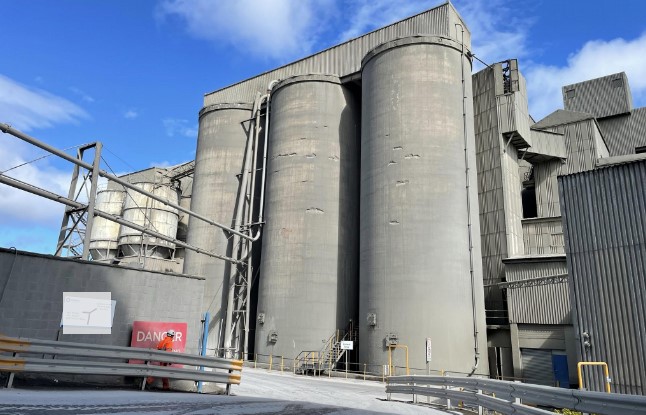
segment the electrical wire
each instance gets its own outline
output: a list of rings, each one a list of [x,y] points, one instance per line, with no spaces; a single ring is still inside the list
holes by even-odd
[[[10,171],[18,168],[35,162],[53,155],[52,153],[49,153],[37,158],[20,164],[3,171],[0,172],[0,174],[4,174]],[[88,144],[81,144],[80,145],[72,146],[64,149],[61,151],[65,151],[87,145]]]

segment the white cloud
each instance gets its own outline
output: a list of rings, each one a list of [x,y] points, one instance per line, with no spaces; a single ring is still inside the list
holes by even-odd
[[[537,64],[528,65],[525,73],[528,84],[528,93],[530,110],[535,119],[539,120],[553,111],[562,107],[562,98],[561,87],[567,85],[623,71],[627,74],[636,107],[643,106],[646,100],[646,32],[634,40],[616,39],[605,41],[601,40],[589,41],[578,51],[570,55],[565,66],[553,66]]]
[[[64,209],[63,205],[0,183],[0,223],[4,226],[20,223],[32,225],[36,224],[51,225],[61,220]],[[67,197],[72,168],[70,163],[69,171],[62,170],[50,164],[49,159],[44,159],[31,163],[5,173],[8,176]],[[44,153],[37,153],[27,145],[8,135],[0,138],[0,172],[38,157]]]
[[[500,0],[460,0],[452,2],[467,25],[472,37],[472,52],[480,59],[489,64],[513,58],[521,59],[527,56],[530,51],[528,45],[528,31],[532,24],[532,20],[520,13],[516,4]],[[479,70],[484,66],[474,61],[474,69]]]
[[[69,90],[78,96],[84,101],[90,103],[95,102],[95,99],[80,89],[76,87],[70,87]]]
[[[528,31],[532,24],[531,20],[520,15],[517,8],[510,7],[507,2],[500,0],[456,0],[454,5],[465,21],[471,34],[472,42],[472,52],[480,59],[487,63],[492,63],[511,58],[522,58],[527,56],[529,52],[527,39]],[[348,5],[348,20],[345,29],[337,40],[344,41],[359,36],[365,33],[395,22],[445,3],[444,1],[412,0],[407,1],[379,0],[349,0]],[[474,65],[474,71],[480,70],[484,66],[476,61]]]
[[[123,114],[124,118],[129,119],[134,119],[138,117],[139,115],[137,111],[131,109],[127,111]]]
[[[0,116],[4,117],[0,121],[9,123],[16,128],[27,131],[37,128],[47,128],[59,123],[75,123],[84,118],[88,117],[87,113],[80,107],[64,98],[57,96],[43,90],[23,85],[8,77],[0,75]]]
[[[362,35],[377,28],[382,27],[418,13],[443,2],[423,0],[397,1],[390,0],[350,0],[347,6],[348,12],[346,15],[348,25],[338,38],[340,42],[348,40]]]
[[[240,49],[259,57],[280,60],[287,60],[310,53],[323,26],[321,23],[327,19],[334,10],[334,2],[330,0],[281,0],[267,1],[245,0],[164,0],[157,8],[157,17],[161,20],[166,20],[170,17],[178,17],[186,24],[188,32],[195,37],[222,44],[230,44]]]
[[[189,121],[185,119],[166,118],[162,120],[165,129],[168,136],[171,137],[178,135],[195,138],[197,137],[198,129],[197,124],[189,123]]]

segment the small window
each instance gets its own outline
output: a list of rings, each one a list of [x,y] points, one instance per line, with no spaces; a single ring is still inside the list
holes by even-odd
[[[523,218],[533,218],[538,216],[537,211],[536,194],[535,187],[525,187],[521,193],[523,213]]]
[[[570,99],[575,97],[575,89],[571,89],[566,91],[566,98]]]
[[[617,79],[613,79],[611,83],[613,88],[618,88],[623,86],[623,79],[621,78],[615,78]]]
[[[642,154],[646,153],[646,146],[642,146],[640,147],[636,147],[635,150],[635,154]]]

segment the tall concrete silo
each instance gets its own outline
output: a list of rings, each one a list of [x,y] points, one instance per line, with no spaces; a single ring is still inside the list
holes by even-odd
[[[350,319],[355,318],[358,269],[358,147],[359,119],[358,108],[349,90],[342,86],[337,75],[301,75],[283,80],[275,86],[270,105],[269,154],[264,228],[255,344],[257,353],[279,355],[292,359],[302,351],[319,351],[335,331],[346,327]]]
[[[487,373],[485,326],[481,264],[471,81],[471,63],[457,41],[437,36],[419,36],[395,40],[381,45],[367,54],[362,63],[361,203],[360,214],[360,360],[366,363],[388,364],[389,345],[396,366],[404,366],[404,345],[409,349],[410,367],[426,369],[427,338],[430,338],[430,369],[468,373],[472,371],[477,344],[479,355],[479,366],[476,373]]]
[[[110,221],[101,217],[95,217],[93,223],[89,249],[93,260],[98,261],[109,261],[116,257],[118,253],[118,241],[120,225],[118,223]],[[104,189],[97,192],[95,205],[95,209],[104,212],[115,215],[121,215],[124,201],[125,193],[123,190]]]
[[[205,107],[199,113],[199,130],[191,202],[191,210],[224,225],[232,226],[240,184],[239,176],[242,171],[247,137],[248,121],[251,116],[252,104],[218,104]],[[225,261],[187,250],[184,262],[184,273],[206,278],[202,309],[210,313],[211,319],[209,330],[208,350],[221,349],[223,339],[223,329],[226,313],[230,264]],[[218,253],[231,256],[233,248],[226,232],[199,219],[191,218],[188,224],[187,243]]]
[[[175,238],[177,233],[178,219],[178,210],[133,190],[127,189],[123,206],[123,218],[138,225],[146,227],[170,237]],[[148,235],[144,235],[139,231],[122,225],[119,232],[119,248],[124,257],[141,256],[167,259],[171,257],[176,244]],[[178,191],[168,183],[164,184],[149,182],[140,182],[133,185],[162,198],[174,204],[178,204]]]

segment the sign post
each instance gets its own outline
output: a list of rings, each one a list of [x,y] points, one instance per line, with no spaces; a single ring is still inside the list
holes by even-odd
[[[426,357],[427,375],[431,376],[430,375],[430,364],[432,356],[432,349],[431,338],[426,338]],[[427,403],[430,403],[430,395],[427,395]]]
[[[353,341],[341,341],[341,350],[345,350],[345,366],[346,378],[347,380],[348,368],[348,352],[349,350],[353,350]]]

